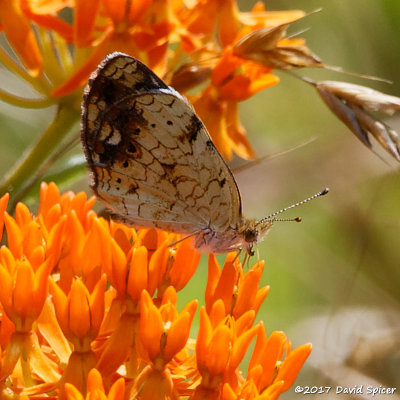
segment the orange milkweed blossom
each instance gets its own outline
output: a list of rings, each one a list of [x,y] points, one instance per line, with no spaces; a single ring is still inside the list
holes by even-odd
[[[87,383],[88,393],[86,398],[93,398],[113,400],[119,400],[124,398],[125,392],[125,382],[123,378],[121,378],[114,382],[109,391],[107,397],[105,394],[104,383],[103,385],[102,377],[96,369],[92,369],[89,373],[87,379]],[[72,385],[67,383],[65,388],[66,392],[66,400],[84,400],[85,397]]]
[[[239,12],[235,0],[212,1],[200,0],[189,2],[182,0],[167,1],[157,0],[89,0],[85,1],[57,0],[46,2],[31,0],[0,0],[0,27],[12,50],[0,46],[0,60],[8,70],[31,86],[36,94],[29,98],[0,88],[0,99],[20,107],[29,108],[57,107],[56,116],[30,151],[25,153],[0,184],[0,192],[13,191],[11,207],[25,195],[34,184],[39,182],[45,172],[66,149],[65,142],[73,144],[75,139],[74,130],[79,119],[82,90],[90,75],[105,56],[114,51],[125,52],[139,59],[185,94],[193,88],[197,93],[192,99],[197,112],[204,121],[218,149],[225,158],[231,158],[233,151],[243,158],[254,158],[255,154],[248,141],[238,113],[238,103],[252,96],[259,91],[278,83],[278,78],[272,74],[272,69],[233,54],[233,46],[244,34],[265,27],[271,27],[297,19],[305,14],[301,11],[267,12],[259,2],[250,13]],[[178,72],[188,70],[187,65],[194,66],[189,75]]]
[[[67,192],[61,195],[55,183],[42,183],[39,208],[34,216],[22,202],[17,205],[15,219],[6,213],[8,194],[0,198],[0,208],[7,236],[7,244],[0,248],[0,322],[0,391],[23,398],[48,396],[55,399],[81,399],[87,396],[134,399],[275,399],[292,385],[311,349],[308,343],[291,351],[290,343],[283,332],[274,332],[268,337],[261,322],[254,324],[256,313],[270,288],[258,286],[264,264],[261,260],[245,272],[236,254],[228,254],[222,270],[214,256],[210,256],[208,281],[205,293],[205,306],[201,306],[199,330],[195,338],[189,337],[199,299],[190,300],[179,312],[177,305],[177,297],[197,268],[199,257],[188,240],[179,241],[179,236],[152,229],[135,230],[113,221],[106,221],[93,211],[94,200],[81,193]],[[240,370],[240,365],[254,338],[256,342],[246,377]]]

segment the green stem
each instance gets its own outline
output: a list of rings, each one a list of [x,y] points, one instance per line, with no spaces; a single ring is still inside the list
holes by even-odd
[[[43,133],[36,144],[25,152],[19,161],[0,184],[0,195],[6,192],[10,192],[10,206],[13,207],[25,195],[40,176],[41,167],[51,156],[79,119],[79,111],[70,104],[60,104],[55,118],[49,126]]]
[[[0,100],[19,107],[24,108],[43,108],[48,107],[56,103],[56,99],[49,97],[38,99],[31,99],[25,98],[12,94],[0,89]]]

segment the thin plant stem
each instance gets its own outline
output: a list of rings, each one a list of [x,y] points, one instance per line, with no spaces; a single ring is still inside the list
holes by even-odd
[[[22,199],[40,176],[38,176],[42,171],[41,166],[45,164],[55,151],[62,141],[71,130],[75,126],[79,119],[79,111],[68,103],[64,103],[59,105],[55,118],[49,126],[43,133],[36,144],[25,152],[17,164],[4,179],[0,186],[0,193],[10,192],[13,198],[13,204],[10,204],[13,208],[17,201]]]
[[[41,108],[48,107],[54,104],[57,100],[57,99],[49,97],[37,99],[30,99],[22,97],[12,94],[0,89],[0,99],[3,101],[16,106],[24,108]]]

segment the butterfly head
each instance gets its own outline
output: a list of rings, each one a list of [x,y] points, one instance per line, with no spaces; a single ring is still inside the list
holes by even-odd
[[[276,217],[281,214],[287,211],[328,193],[329,189],[325,187],[325,189],[312,196],[290,206],[277,211],[266,217],[258,221],[252,220],[247,220],[242,223],[242,228],[238,230],[239,233],[242,237],[242,246],[250,256],[254,254],[252,249],[254,245],[263,240],[266,234],[272,226],[275,221],[291,221],[300,222],[301,218],[299,217],[287,219],[277,219]]]
[[[243,226],[241,233],[243,240],[243,247],[249,255],[254,255],[253,246],[264,239],[265,236],[269,230],[272,226],[274,220],[262,221],[248,220]]]

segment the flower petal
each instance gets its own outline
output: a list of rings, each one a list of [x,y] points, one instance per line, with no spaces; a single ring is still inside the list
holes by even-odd
[[[32,76],[37,77],[42,73],[42,59],[40,50],[34,33],[26,17],[23,15],[17,0],[0,0],[0,22],[8,40],[16,52],[21,58],[24,64]]]

